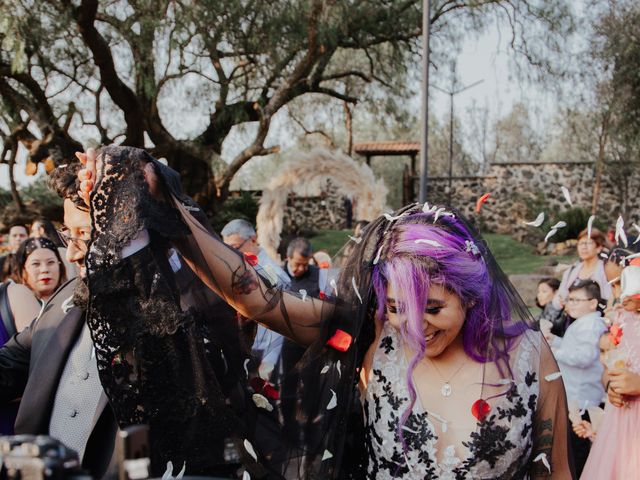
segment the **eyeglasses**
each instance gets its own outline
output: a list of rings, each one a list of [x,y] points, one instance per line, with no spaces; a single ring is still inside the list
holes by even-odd
[[[586,240],[582,241],[579,241],[577,244],[578,247],[591,247],[596,246],[596,242],[592,240]]]
[[[569,297],[566,301],[567,304],[570,304],[588,301],[594,300],[591,298],[586,299],[582,298],[576,298]]]
[[[90,240],[74,237],[72,237],[69,230],[65,229],[66,230],[56,230],[61,241],[64,247],[68,247],[71,243],[76,249],[84,250],[88,249],[88,245]]]

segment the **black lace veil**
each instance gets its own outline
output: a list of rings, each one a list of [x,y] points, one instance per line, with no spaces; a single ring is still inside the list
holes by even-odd
[[[91,214],[94,228],[87,263],[90,298],[88,321],[94,340],[101,380],[121,426],[139,423],[150,424],[153,474],[161,474],[167,461],[186,462],[188,473],[234,477],[244,467],[251,478],[363,478],[366,473],[362,406],[358,384],[361,364],[376,335],[375,316],[376,301],[371,277],[374,264],[383,261],[396,224],[406,221],[436,221],[435,210],[424,214],[424,206],[415,204],[370,223],[362,237],[355,240],[327,299],[322,301],[283,291],[256,273],[249,259],[225,245],[215,236],[199,206],[181,192],[178,174],[141,150],[127,147],[105,147],[100,150],[98,179],[91,198]],[[510,314],[498,320],[491,333],[507,344],[516,344],[528,335],[534,322],[523,301],[498,266],[485,243],[470,224],[453,211],[459,221],[449,226],[444,216],[441,227],[461,229],[477,245],[493,280],[507,302]],[[309,348],[293,372],[279,372],[279,380],[261,379],[251,349],[256,321]],[[567,406],[561,382],[541,382],[541,401],[535,413],[541,433],[552,439],[534,447],[531,451],[547,453],[552,462],[566,454],[566,431],[554,444],[554,433],[567,428],[560,415]],[[279,406],[283,399],[277,383],[293,373],[297,380],[295,418],[284,418]],[[504,392],[502,380],[511,376],[512,363],[508,357],[496,359],[498,377],[484,379],[499,395]],[[558,371],[545,343],[536,345],[542,375]],[[144,230],[149,233],[150,245],[128,256],[122,255]],[[158,182],[149,181],[148,165],[152,165]],[[553,418],[552,427],[543,422]]]

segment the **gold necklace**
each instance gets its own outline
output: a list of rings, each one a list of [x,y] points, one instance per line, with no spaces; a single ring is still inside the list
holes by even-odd
[[[436,371],[440,377],[444,382],[441,388],[441,392],[442,396],[447,397],[451,396],[453,392],[450,382],[461,370],[463,366],[467,363],[466,359],[462,362],[459,368],[447,379],[444,378],[437,366],[433,361],[429,359],[430,363],[432,363]]]

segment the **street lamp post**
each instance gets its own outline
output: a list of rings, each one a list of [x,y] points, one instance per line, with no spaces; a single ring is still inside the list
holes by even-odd
[[[419,202],[424,203],[427,199],[428,158],[428,100],[429,78],[429,48],[430,26],[430,0],[423,0],[423,28],[422,49],[423,53],[422,64],[423,69],[422,82],[422,125],[421,138],[420,161],[421,170],[420,179]]]
[[[448,204],[451,205],[452,195],[452,177],[453,155],[453,142],[454,138],[453,131],[454,109],[454,96],[482,83],[483,79],[458,89],[455,88],[456,83],[455,76],[455,67],[454,65],[453,74],[452,86],[450,90],[446,90],[434,85],[432,87],[450,96],[450,113],[449,146],[448,185]]]

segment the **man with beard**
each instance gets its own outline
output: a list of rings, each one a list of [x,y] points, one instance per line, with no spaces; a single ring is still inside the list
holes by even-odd
[[[15,426],[15,434],[41,434],[55,437],[78,452],[83,466],[95,478],[102,478],[108,470],[113,455],[115,436],[117,429],[115,418],[99,379],[93,343],[85,318],[88,294],[84,261],[91,230],[90,214],[78,196],[77,172],[81,164],[75,163],[57,168],[51,175],[50,185],[64,200],[64,229],[60,234],[67,247],[67,259],[78,265],[81,277],[69,281],[47,302],[38,318],[27,328],[8,341],[0,351],[0,402],[8,402],[22,398]]]

